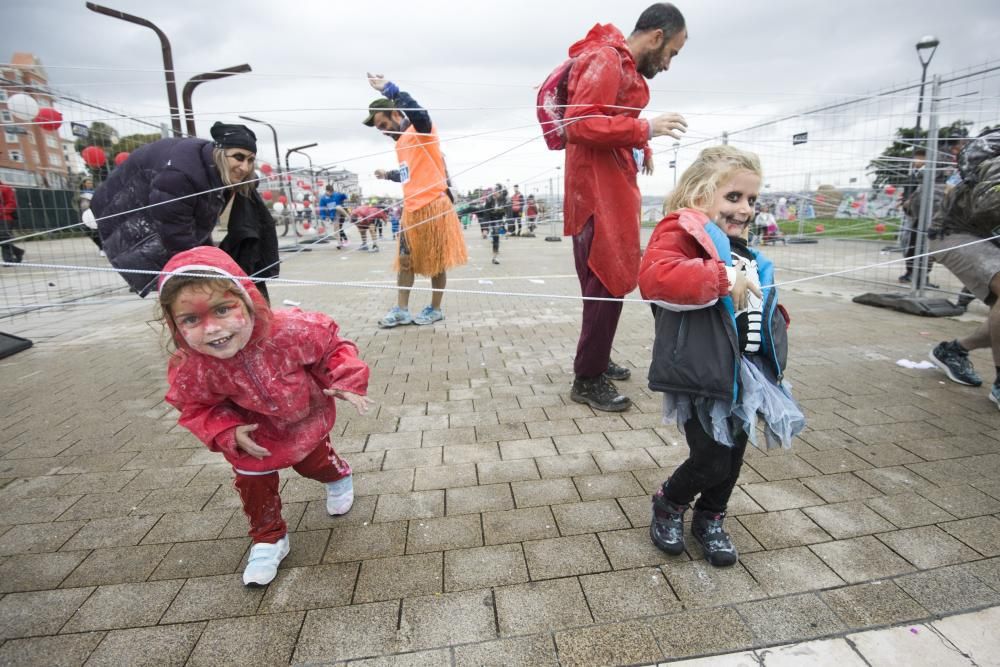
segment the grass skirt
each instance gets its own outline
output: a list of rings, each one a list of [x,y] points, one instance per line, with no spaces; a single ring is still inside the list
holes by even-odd
[[[401,222],[401,234],[405,236],[405,243],[409,250],[413,272],[423,276],[432,277],[457,266],[464,265],[468,260],[467,250],[460,223],[451,200],[443,194],[425,206],[415,211],[404,211]],[[398,252],[394,268],[399,269]]]

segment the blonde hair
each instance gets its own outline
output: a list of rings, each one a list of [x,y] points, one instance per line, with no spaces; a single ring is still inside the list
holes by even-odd
[[[719,187],[739,171],[748,171],[763,179],[759,157],[754,153],[746,151],[727,145],[719,145],[702,150],[694,162],[683,173],[676,187],[668,196],[664,206],[664,215],[683,208],[691,208],[703,210],[712,202]]]
[[[233,182],[230,175],[230,170],[224,148],[216,147],[213,150],[213,160],[219,172],[223,184],[232,188],[238,194],[246,196],[250,196],[256,186],[254,171],[251,169],[244,181],[237,183]]]

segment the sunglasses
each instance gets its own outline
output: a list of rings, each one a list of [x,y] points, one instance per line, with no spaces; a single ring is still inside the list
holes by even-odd
[[[246,162],[251,164],[255,159],[255,155],[251,154],[237,153],[227,154],[226,157],[234,160],[240,163]]]

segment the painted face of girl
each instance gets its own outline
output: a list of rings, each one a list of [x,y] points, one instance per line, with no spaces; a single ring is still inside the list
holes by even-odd
[[[741,236],[753,218],[755,204],[758,197],[761,181],[760,176],[748,171],[739,171],[718,188],[713,201],[706,211],[707,216],[712,220],[729,236]]]
[[[172,315],[176,328],[193,351],[220,359],[228,359],[236,355],[249,342],[253,329],[253,320],[243,300],[232,291],[213,288],[208,286],[189,285],[180,290],[172,307]]]

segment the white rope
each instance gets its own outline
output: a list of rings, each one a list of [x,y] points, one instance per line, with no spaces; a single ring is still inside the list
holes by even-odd
[[[654,304],[658,301],[639,298],[591,297],[586,296],[530,292],[418,287],[400,287],[395,284],[367,281],[333,281],[279,278],[250,278],[255,282],[265,282],[269,284],[374,289],[405,290],[423,292],[439,292],[443,294],[464,294],[484,296],[514,297],[559,300],[573,300],[607,302],[620,302],[630,304]],[[999,239],[998,235],[937,250],[902,258],[780,282],[762,285],[761,289],[778,288],[873,269],[914,260]],[[192,275],[196,277],[217,278],[218,274],[203,274],[132,269],[117,269],[113,267],[100,267],[27,262],[15,263],[0,261],[0,266],[94,272],[103,273],[122,273],[158,276]]]

